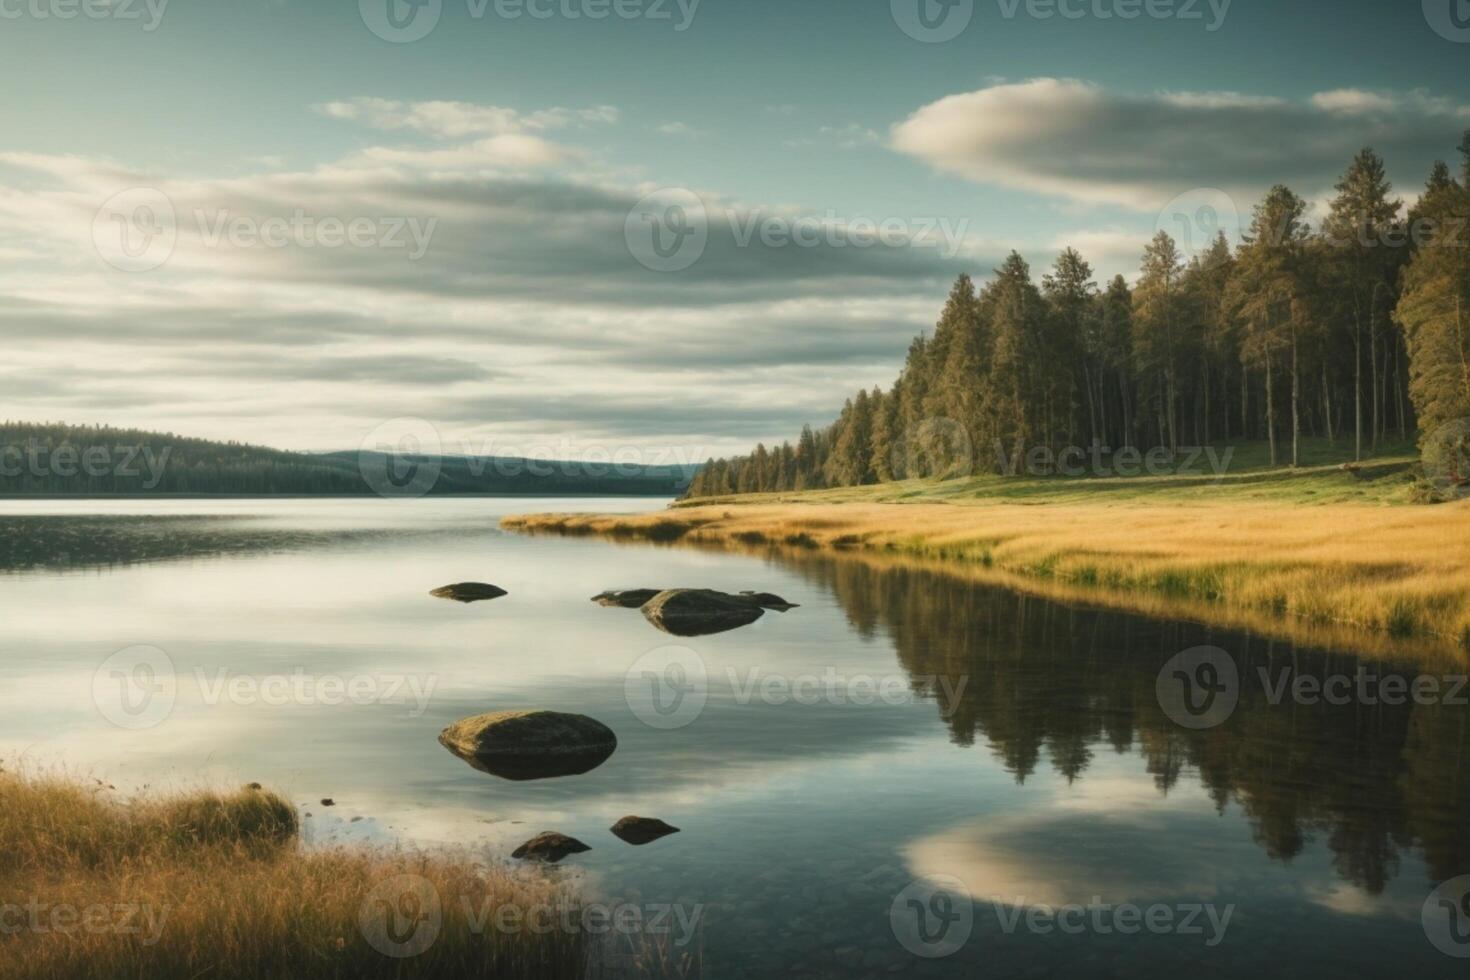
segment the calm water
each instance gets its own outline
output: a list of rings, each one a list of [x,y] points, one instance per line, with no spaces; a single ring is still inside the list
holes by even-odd
[[[539,830],[562,830],[593,847],[557,868],[606,899],[698,910],[702,975],[1137,976],[1463,976],[1467,965],[1433,946],[1420,916],[1436,884],[1470,870],[1470,709],[1452,706],[1272,703],[1258,670],[1316,676],[1356,671],[1359,662],[1203,628],[1051,604],[921,571],[818,556],[775,558],[500,533],[498,515],[529,510],[647,510],[658,501],[588,500],[283,501],[0,504],[0,758],[69,767],[127,787],[265,782],[301,804],[314,842],[362,839],[467,846],[497,858]],[[515,783],[474,770],[435,742],[442,727],[464,716],[519,706],[587,713],[613,728],[621,744],[608,762],[583,776]],[[656,631],[637,611],[600,608],[587,599],[605,588],[674,586],[775,591],[801,607],[719,635],[684,640]],[[1216,728],[1190,729],[1170,720],[1155,691],[1160,668],[1178,652],[1207,642],[1230,651],[1243,677],[1238,706]],[[663,818],[683,831],[640,848],[620,842],[607,828],[628,813]],[[463,579],[494,582],[509,596],[465,607],[429,597],[429,589]],[[1127,905],[1176,925],[1128,931]],[[167,667],[137,675],[138,648]],[[121,701],[141,675],[153,699]]]

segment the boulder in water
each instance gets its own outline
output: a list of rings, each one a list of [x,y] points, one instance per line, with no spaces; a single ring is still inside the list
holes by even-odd
[[[617,749],[616,735],[603,724],[587,716],[542,710],[521,710],[489,713],[464,719],[444,729],[439,738],[440,743],[476,769],[504,778],[518,781],[581,774],[600,766]]]
[[[431,595],[437,597],[465,603],[470,603],[494,599],[508,594],[506,591],[496,586],[483,583],[467,582],[445,586],[431,591]]]
[[[639,846],[679,832],[679,828],[674,827],[659,819],[634,816],[628,816],[619,820],[611,829],[612,833],[631,845]]]
[[[764,609],[748,597],[701,589],[676,589],[661,592],[641,607],[646,618],[659,629],[676,636],[699,636],[724,632],[748,625],[761,618]]]
[[[555,832],[545,832],[520,845],[512,854],[512,858],[539,861],[550,863],[557,863],[569,855],[589,851],[590,847],[577,839]]]

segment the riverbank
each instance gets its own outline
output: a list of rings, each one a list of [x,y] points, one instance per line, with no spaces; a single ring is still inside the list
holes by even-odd
[[[290,977],[295,978],[459,977],[582,977],[586,951],[578,933],[533,931],[525,921],[510,929],[475,918],[505,907],[527,909],[568,903],[569,889],[540,874],[484,865],[465,855],[435,855],[361,847],[303,849],[296,807],[261,787],[125,798],[99,781],[0,772],[0,963],[0,980],[65,977],[81,980]]]
[[[545,514],[507,517],[501,525],[512,530],[755,549],[787,548],[828,549],[883,560],[905,559],[945,564],[973,578],[1069,601],[1086,601],[1153,614],[1176,616],[1369,652],[1461,657],[1470,653],[1470,501],[1434,506],[1390,506],[1408,485],[1397,463],[1382,463],[1384,486],[1336,467],[1290,479],[1234,477],[1234,487],[1166,477],[1128,487],[1097,481],[1049,481],[1051,489],[1011,485],[1011,496],[984,492],[994,477],[936,483],[908,483],[801,494],[761,495],[683,502],[665,511],[634,516]]]

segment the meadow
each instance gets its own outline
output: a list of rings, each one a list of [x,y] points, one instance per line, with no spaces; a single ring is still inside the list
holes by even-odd
[[[0,770],[0,963],[2,980],[244,978],[508,977],[584,977],[587,947],[577,932],[532,930],[528,920],[511,929],[481,921],[482,910],[555,906],[576,901],[567,888],[536,872],[482,864],[469,855],[362,847],[304,848],[295,806],[261,786],[125,797],[99,780]]]
[[[972,577],[1071,601],[1086,601],[1382,653],[1459,658],[1470,651],[1470,500],[1431,506],[1417,503],[1417,469],[1413,456],[1397,454],[1346,467],[1326,445],[1308,446],[1307,465],[1295,470],[1266,467],[1258,446],[1241,446],[1228,472],[1074,478],[985,476],[936,481],[913,481],[809,492],[742,495],[681,501],[665,512],[635,516],[529,515],[504,519],[509,529],[671,542],[675,540],[744,548],[831,548],[888,560],[915,559],[947,565]]]

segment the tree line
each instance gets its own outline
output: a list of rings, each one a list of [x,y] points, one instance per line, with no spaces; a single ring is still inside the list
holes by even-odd
[[[688,475],[684,467],[446,455],[396,455],[354,450],[317,454],[285,451],[231,441],[221,442],[148,431],[98,426],[0,421],[0,496],[222,495],[227,496],[312,496],[529,494],[677,495],[686,487]]]
[[[1419,201],[1406,211],[1386,175],[1384,161],[1369,147],[1359,152],[1339,179],[1329,212],[1316,230],[1306,222],[1307,203],[1287,186],[1274,186],[1254,208],[1249,228],[1234,247],[1221,229],[1206,249],[1186,261],[1174,237],[1162,230],[1144,248],[1140,271],[1133,285],[1120,275],[1099,287],[1084,256],[1067,247],[1037,284],[1024,258],[1013,251],[982,289],[966,274],[957,278],[933,332],[912,341],[902,371],[888,390],[858,391],[826,429],[803,428],[797,441],[706,464],[691,483],[690,496],[851,486],[912,478],[1029,471],[1069,447],[1172,452],[1228,439],[1267,442],[1271,465],[1298,465],[1303,436],[1324,437],[1361,460],[1389,439],[1407,440],[1417,432],[1423,448],[1451,423],[1470,417],[1470,134],[1469,130],[1458,147],[1464,158],[1458,180],[1443,161],[1435,163]]]

